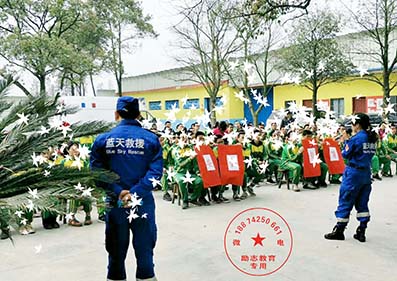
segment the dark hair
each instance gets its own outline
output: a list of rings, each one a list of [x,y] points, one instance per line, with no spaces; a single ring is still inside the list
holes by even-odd
[[[374,131],[372,129],[370,124],[370,120],[368,115],[364,113],[359,113],[355,115],[358,117],[358,118],[355,123],[355,124],[359,124],[364,131],[366,131],[366,132],[368,136],[368,141],[371,143],[376,143],[378,139],[378,134]]]
[[[119,110],[117,111],[120,116],[124,119],[135,119],[139,117],[140,113],[140,111],[132,111],[132,112],[121,110]]]
[[[221,121],[219,124],[219,128],[223,131],[225,131],[227,129],[227,125],[226,121]]]
[[[181,137],[179,136],[183,133],[181,131],[177,131],[177,133],[176,131],[174,135],[177,137]]]
[[[377,142],[379,137],[378,133],[373,130],[372,131],[372,126],[371,126],[366,130],[368,137],[368,141],[371,143],[375,143]]]
[[[310,130],[305,130],[307,129],[303,130],[302,135],[303,136],[312,136],[313,134],[314,133]]]
[[[218,128],[220,124],[219,125],[219,121],[216,121],[214,127],[214,128]]]
[[[346,135],[347,133],[350,137],[352,134],[352,129],[350,128],[346,128],[348,129],[345,129]]]
[[[205,136],[204,132],[200,131],[197,131],[195,135],[195,139],[196,138],[199,136]]]
[[[245,131],[243,130],[242,130],[238,131],[238,133],[237,138],[241,136],[239,135],[245,135]]]
[[[369,116],[367,114],[363,113],[358,113],[355,115],[357,118],[353,124],[359,124],[363,130],[368,130],[369,126],[370,128],[370,123]]]
[[[67,145],[63,152],[64,155],[70,155],[70,149],[73,145],[77,145],[78,147],[79,143],[74,141],[69,141],[67,144]]]

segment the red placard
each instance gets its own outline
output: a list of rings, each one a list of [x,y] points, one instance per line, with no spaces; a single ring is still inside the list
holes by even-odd
[[[329,170],[329,174],[333,175],[334,174],[343,174],[345,167],[339,144],[334,139],[330,138],[326,138],[323,142],[323,149],[324,159],[327,165]]]
[[[244,177],[244,162],[242,146],[240,145],[218,145],[218,158],[220,170],[221,180],[222,185],[231,184],[240,186],[243,185]]]
[[[303,164],[304,178],[306,178],[317,177],[321,175],[320,161],[318,151],[318,147],[316,139],[308,138],[302,140],[302,146],[304,147],[303,156]]]
[[[219,173],[218,161],[212,149],[207,145],[202,145],[199,147],[195,147],[195,151],[197,154],[197,159],[201,176],[203,181],[203,184],[205,188],[216,186],[221,186],[221,179]]]

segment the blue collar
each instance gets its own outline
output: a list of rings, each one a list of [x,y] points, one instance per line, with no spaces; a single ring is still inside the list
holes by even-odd
[[[122,119],[119,124],[119,126],[128,125],[137,126],[142,127],[140,122],[136,120],[128,119]]]

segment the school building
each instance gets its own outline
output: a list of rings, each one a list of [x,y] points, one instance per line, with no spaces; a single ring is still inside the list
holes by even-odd
[[[123,95],[128,95],[140,98],[146,109],[155,117],[163,121],[167,120],[167,114],[173,107],[180,108],[176,114],[176,123],[189,119],[188,124],[192,123],[196,117],[204,114],[206,110],[209,111],[209,98],[203,86],[187,81],[182,67],[163,71],[123,78]],[[328,104],[337,115],[347,115],[357,112],[375,112],[381,109],[383,101],[383,91],[380,85],[365,79],[356,72],[342,81],[328,84],[321,87],[318,92],[318,100]],[[269,106],[263,108],[258,118],[258,122],[265,122],[273,110],[288,107],[288,102],[295,101],[298,106],[312,107],[312,93],[303,86],[290,83],[282,83],[283,73],[272,72],[268,80],[267,99]],[[216,114],[217,120],[227,120],[231,121],[247,119],[249,122],[253,120],[248,105],[235,97],[235,93],[240,91],[239,87],[232,87],[226,78],[218,94],[217,105],[221,105],[223,96],[226,101],[223,112]],[[365,66],[369,74],[382,75],[381,66],[351,52],[357,45],[357,40],[363,40],[356,33],[337,37],[338,42],[350,56],[354,65],[359,66]],[[263,92],[263,87],[258,76],[249,87]],[[391,93],[391,103],[397,103],[397,87]],[[392,74],[391,85],[397,81],[397,67]],[[258,104],[253,100],[253,104],[256,109]],[[187,102],[183,105],[182,100],[187,98]]]

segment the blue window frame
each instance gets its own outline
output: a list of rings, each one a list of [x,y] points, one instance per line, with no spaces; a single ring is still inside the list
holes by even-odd
[[[161,110],[161,101],[150,101],[149,104],[149,110]]]
[[[209,113],[210,109],[209,102],[210,98],[204,98],[204,107]],[[217,97],[216,99],[215,106],[220,107],[224,106],[223,105],[222,101],[222,97]]]
[[[179,108],[179,100],[168,100],[166,101],[165,102],[165,108],[166,110],[170,110],[173,108],[171,107]]]
[[[198,98],[194,99],[188,99],[184,105],[183,108],[186,109],[191,109],[193,105],[195,109],[199,109],[200,108],[199,99]]]

